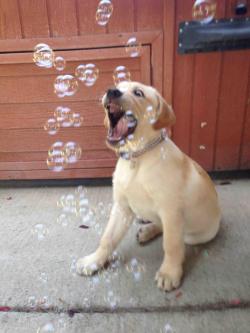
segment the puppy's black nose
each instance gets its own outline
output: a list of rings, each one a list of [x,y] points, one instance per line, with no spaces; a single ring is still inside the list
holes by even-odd
[[[118,98],[122,96],[122,92],[119,90],[115,88],[116,89],[109,89],[107,92],[107,98],[111,99],[114,98]]]

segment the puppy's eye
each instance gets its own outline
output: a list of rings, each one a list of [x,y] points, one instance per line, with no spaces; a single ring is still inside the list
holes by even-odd
[[[144,95],[143,91],[139,89],[135,89],[134,91],[134,95],[136,95],[138,97],[144,97]]]

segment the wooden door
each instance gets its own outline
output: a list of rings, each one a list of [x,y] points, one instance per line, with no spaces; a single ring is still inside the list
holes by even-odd
[[[101,106],[101,98],[108,87],[113,85],[112,72],[118,65],[124,65],[130,70],[132,78],[150,85],[150,46],[144,46],[140,56],[136,58],[130,58],[126,53],[124,48],[118,47],[87,50],[59,51],[58,54],[62,55],[67,61],[66,73],[73,74],[76,67],[81,63],[94,62],[101,72],[96,84],[92,87],[87,88],[82,83],[79,90],[74,96],[61,99],[56,96],[53,91],[53,82],[58,73],[53,69],[38,68],[32,61],[32,53],[13,53],[0,55],[0,173],[0,179],[38,179],[61,178],[81,178],[110,177],[114,168],[116,157],[105,145],[106,130],[103,125],[104,112]],[[64,171],[57,173],[48,170],[46,163],[48,149],[55,141],[76,141],[82,148],[82,157],[80,161],[67,167]],[[84,117],[83,126],[79,128],[61,128],[55,136],[48,135],[43,128],[45,121],[52,116],[56,107],[61,105],[70,107],[73,111],[78,112]]]
[[[186,153],[192,157],[208,170],[227,170],[250,169],[250,50],[221,52],[214,52],[191,55],[179,55],[177,51],[179,22],[192,20],[192,12],[193,0],[178,0],[171,4],[175,14],[175,41],[173,66],[173,102],[175,111],[177,115],[177,123],[174,129],[174,140]],[[219,0],[217,4],[217,18],[234,17],[234,9],[235,1],[229,0]]]

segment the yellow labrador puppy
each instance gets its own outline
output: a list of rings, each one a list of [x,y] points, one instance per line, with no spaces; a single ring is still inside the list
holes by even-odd
[[[182,278],[185,252],[185,244],[198,244],[208,242],[215,237],[219,229],[221,215],[216,191],[212,182],[206,172],[194,161],[186,155],[167,137],[165,128],[172,126],[175,122],[175,116],[171,108],[154,88],[135,82],[123,82],[115,89],[109,89],[103,98],[103,105],[105,109],[105,124],[108,128],[107,143],[110,148],[115,150],[119,157],[113,177],[113,206],[108,224],[97,249],[94,253],[78,260],[77,265],[78,274],[89,275],[102,267],[123,237],[136,216],[151,223],[143,225],[138,234],[139,243],[147,242],[163,232],[163,240],[164,258],[161,266],[156,275],[156,280],[159,288],[168,291],[179,286]]]

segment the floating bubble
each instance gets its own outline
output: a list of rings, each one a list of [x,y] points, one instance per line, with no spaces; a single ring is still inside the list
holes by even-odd
[[[42,298],[37,300],[37,306],[41,308],[48,308],[50,306],[49,297],[47,296],[43,296]]]
[[[53,324],[52,323],[48,323],[43,326],[39,328],[38,327],[37,333],[51,333],[55,332],[55,328]]]
[[[203,24],[207,24],[211,22],[214,18],[216,14],[216,11],[217,5],[215,0],[196,0],[193,7],[192,12],[193,19],[197,20],[198,21]]]
[[[93,86],[98,78],[99,74],[99,70],[96,66],[95,64],[91,64],[91,63],[86,65],[85,74],[85,80],[83,81],[86,86],[88,87]]]
[[[75,163],[81,158],[82,150],[79,144],[76,143],[71,141],[66,143],[63,150],[67,163]]]
[[[37,305],[37,301],[35,297],[36,296],[31,296],[28,298],[28,302],[27,303],[30,308],[35,308]]]
[[[98,5],[98,7],[96,13],[96,22],[101,26],[105,26],[108,22],[112,14],[113,10],[113,5],[111,1],[109,0],[101,0]]]
[[[89,298],[85,297],[83,300],[83,304],[84,308],[88,308],[86,309],[90,308],[91,305],[90,302]]]
[[[148,121],[150,124],[154,124],[156,122],[157,118],[157,113],[155,109],[152,105],[150,105],[146,107],[146,111],[145,116]]]
[[[173,333],[174,332],[172,327],[168,322],[164,327],[162,331],[161,329],[161,333]]]
[[[33,56],[33,60],[37,66],[41,67],[50,68],[53,66],[54,56],[53,50],[46,44],[45,44],[42,43],[35,46]]]
[[[141,278],[141,273],[145,271],[145,269],[144,265],[141,260],[139,260],[136,258],[132,258],[128,264],[126,266],[127,271],[131,273],[132,273],[134,280],[139,281]]]
[[[113,77],[114,83],[116,86],[121,82],[126,81],[130,81],[131,79],[131,75],[127,68],[124,66],[117,66],[113,73]]]
[[[67,107],[60,106],[55,109],[54,116],[56,118],[57,122],[58,123],[60,127],[69,127],[73,125],[74,123],[74,114],[71,110],[71,109]]]
[[[81,126],[83,122],[83,117],[79,114],[81,113],[73,113],[73,126],[75,127],[79,127]]]
[[[95,225],[95,216],[93,212],[93,211],[90,210],[86,213],[88,214],[83,214],[82,221],[83,224],[89,227],[91,227]]]
[[[72,96],[77,92],[78,88],[78,83],[77,79],[73,76],[68,74],[64,75],[60,75],[56,77],[54,84],[54,91],[57,96],[61,98],[67,96]]]
[[[44,130],[48,132],[48,134],[53,135],[55,135],[58,131],[60,127],[60,126],[56,119],[54,118],[49,118],[46,122],[44,126]]]
[[[122,265],[122,258],[115,250],[108,260],[109,261],[109,265],[108,270],[111,271],[112,271],[112,275],[116,275],[117,276]]]
[[[46,273],[45,272],[41,272],[39,276],[39,280],[43,282],[43,283],[47,283],[48,281],[48,277]]]
[[[63,149],[65,147],[64,146],[63,142],[59,141],[53,144],[48,151],[47,165],[49,169],[55,172],[59,172],[63,171],[66,165],[66,161]]]
[[[106,215],[105,214],[105,206],[103,202],[99,202],[97,205],[97,214],[101,215],[102,216]]]
[[[63,71],[65,69],[66,65],[66,61],[62,56],[58,56],[54,59],[54,63],[53,64],[56,70],[59,71]]]
[[[138,42],[136,37],[132,37],[127,41],[126,48],[125,46],[126,53],[130,55],[130,57],[135,57],[139,56],[141,51],[142,45]]]
[[[69,225],[70,223],[70,216],[69,218],[68,214],[63,213],[61,214],[57,217],[57,221],[61,226],[65,227]]]
[[[96,66],[95,64],[90,63],[85,65],[82,64],[77,67],[75,71],[75,76],[81,81],[88,87],[93,86],[98,78],[99,74],[99,70]]]
[[[119,299],[114,293],[112,290],[109,290],[106,297],[105,296],[105,300],[108,304],[113,311],[117,306],[119,301]]]
[[[65,206],[65,197],[67,196],[63,195],[62,195],[57,202],[57,207],[61,208]]]
[[[77,274],[77,267],[76,262],[77,264],[77,259],[75,258],[73,258],[70,266],[70,273],[74,276],[78,275]]]
[[[80,195],[84,197],[87,196],[88,191],[87,188],[81,185],[77,187],[75,191],[75,193]]]
[[[36,234],[39,241],[44,239],[47,236],[48,232],[48,228],[43,224],[37,224],[34,226],[33,233]]]

